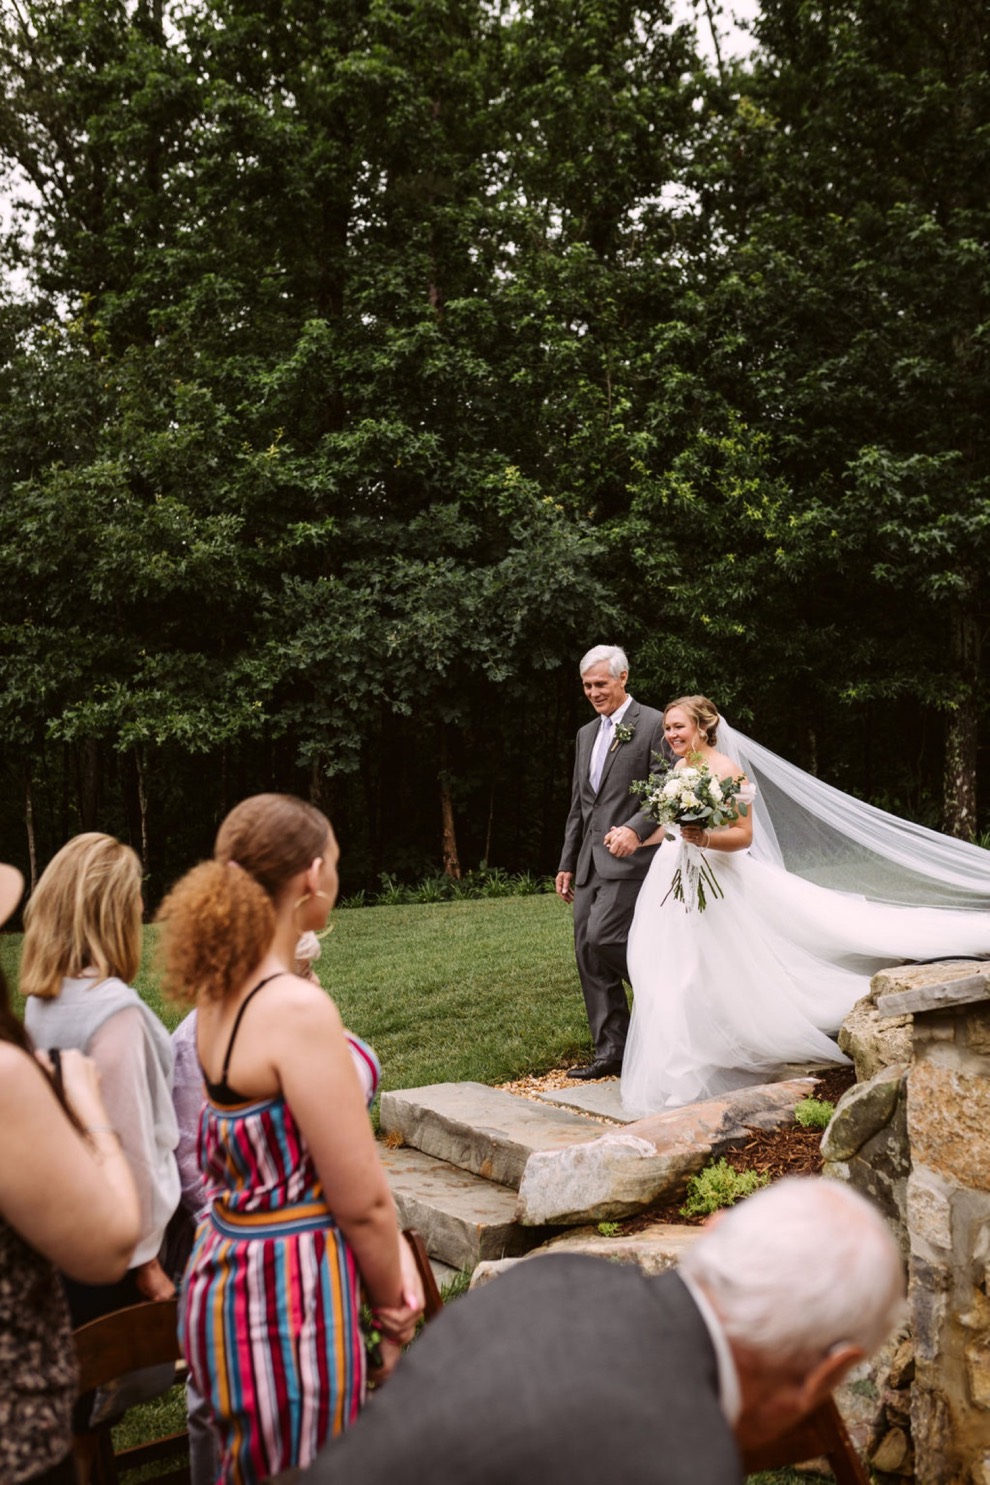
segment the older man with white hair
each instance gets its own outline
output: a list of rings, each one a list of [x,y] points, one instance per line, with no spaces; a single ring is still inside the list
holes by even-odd
[[[531,1258],[447,1307],[417,1340],[380,1396],[347,1434],[325,1448],[300,1485],[437,1485],[602,1485],[602,1481],[655,1485],[741,1485],[743,1453],[776,1439],[822,1402],[849,1368],[875,1350],[900,1320],[905,1285],[898,1249],[877,1209],[848,1187],[818,1178],[788,1178],[750,1198],[701,1231],[678,1270],[648,1277],[636,1267],[578,1255]]]
[[[570,808],[555,886],[558,896],[573,904],[575,954],[595,1053],[590,1066],[571,1068],[569,1076],[583,1080],[619,1074],[630,1020],[624,983],[627,979],[626,944],[638,892],[658,846],[641,847],[642,841],[655,832],[656,824],[635,805],[629,786],[650,774],[654,753],[664,750],[662,712],[641,705],[625,690],[630,666],[623,650],[616,646],[599,645],[584,654],[579,667],[584,692],[597,716],[577,732]]]

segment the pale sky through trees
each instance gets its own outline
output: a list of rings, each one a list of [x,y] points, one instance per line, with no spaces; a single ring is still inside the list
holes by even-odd
[[[753,48],[753,39],[746,27],[759,12],[759,0],[731,0],[721,5],[718,0],[674,0],[675,15],[682,14],[696,21],[700,51],[710,61],[715,62],[715,49],[712,39],[711,29],[713,22],[717,30],[723,59],[745,57]]]

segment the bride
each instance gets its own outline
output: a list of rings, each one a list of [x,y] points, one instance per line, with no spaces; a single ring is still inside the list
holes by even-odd
[[[683,903],[668,895],[682,853],[663,826],[645,845],[668,836],[642,884],[629,937],[628,964],[635,1005],[620,1080],[624,1108],[639,1115],[713,1096],[737,1087],[770,1080],[784,1062],[847,1062],[832,1037],[878,969],[907,960],[990,955],[990,853],[895,817],[821,782],[728,727],[707,697],[690,695],[670,703],[664,711],[666,742],[679,763],[696,755],[719,778],[744,776],[748,813],[714,831],[686,825],[679,830],[687,856],[700,848],[723,893],[700,913],[686,890]]]

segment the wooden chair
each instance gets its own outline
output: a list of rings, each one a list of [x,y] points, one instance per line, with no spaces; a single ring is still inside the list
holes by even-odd
[[[772,1443],[747,1452],[744,1456],[744,1469],[747,1474],[776,1470],[822,1457],[826,1458],[839,1485],[870,1485],[870,1477],[854,1447],[834,1399],[830,1396],[802,1421]]]
[[[409,1228],[403,1230],[403,1235],[411,1248],[423,1287],[425,1304],[424,1311],[424,1319],[429,1320],[442,1309],[443,1303],[429,1259],[424,1240],[418,1230]]]
[[[177,1299],[142,1303],[114,1312],[79,1327],[74,1334],[78,1359],[80,1396],[141,1368],[182,1361],[177,1332]],[[114,1453],[110,1422],[75,1435],[73,1445],[80,1485],[117,1485],[120,1471],[147,1464],[171,1463],[170,1467],[144,1478],[141,1485],[189,1485],[188,1436],[186,1430]]]

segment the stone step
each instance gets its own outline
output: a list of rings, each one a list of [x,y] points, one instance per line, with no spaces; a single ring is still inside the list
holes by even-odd
[[[470,1173],[411,1147],[379,1148],[402,1227],[416,1227],[422,1235],[429,1256],[459,1271],[473,1271],[480,1261],[522,1254],[546,1239],[546,1230],[519,1227],[514,1220],[516,1190]]]
[[[606,1127],[588,1116],[527,1099],[480,1083],[464,1082],[394,1090],[383,1093],[380,1106],[380,1126],[382,1133],[401,1135],[406,1145],[505,1186],[518,1187],[528,1159],[536,1152],[562,1151],[598,1138]]]
[[[612,1123],[622,1125],[634,1122],[641,1116],[625,1110],[621,1104],[619,1079],[615,1078],[583,1084],[577,1081],[568,1087],[537,1092],[533,1096],[543,1102]]]
[[[804,1077],[741,1089],[715,1098],[652,1115],[621,1127],[599,1126],[599,1138],[569,1148],[535,1151],[528,1161],[520,1184],[516,1215],[523,1225],[576,1225],[631,1216],[659,1200],[680,1196],[688,1179],[731,1147],[746,1142],[751,1127],[770,1129],[792,1122],[794,1106],[813,1091],[811,1078]]]
[[[445,1285],[459,1277],[461,1270],[436,1258],[430,1257],[430,1266],[437,1285],[442,1294]]]
[[[476,1288],[505,1272],[517,1263],[532,1261],[542,1256],[562,1253],[577,1253],[604,1258],[614,1262],[637,1264],[646,1274],[656,1274],[676,1265],[701,1231],[699,1226],[655,1222],[634,1234],[606,1238],[593,1226],[586,1226],[555,1236],[525,1256],[483,1261],[473,1273],[470,1288]]]
[[[619,1077],[614,1077],[588,1082],[574,1081],[560,1088],[552,1088],[536,1092],[532,1096],[540,1100],[616,1124],[628,1125],[638,1121],[642,1116],[624,1109],[621,1101]],[[834,1069],[835,1064],[811,1062],[782,1064],[764,1077],[763,1082],[767,1084],[817,1076]]]

